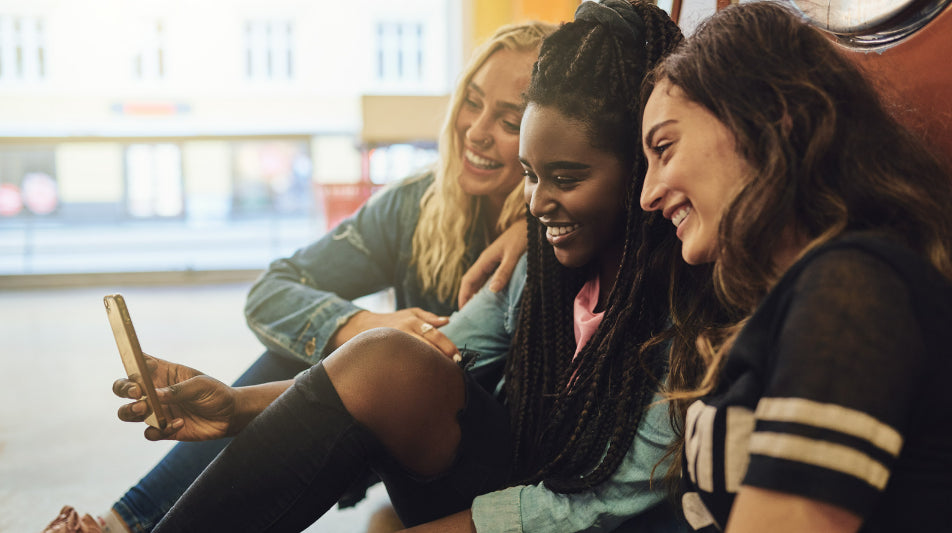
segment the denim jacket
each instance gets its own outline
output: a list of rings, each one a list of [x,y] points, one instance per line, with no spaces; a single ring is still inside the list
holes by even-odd
[[[429,172],[401,181],[377,193],[354,214],[319,240],[297,251],[290,257],[274,261],[252,286],[245,304],[245,316],[250,329],[269,350],[314,364],[325,356],[330,338],[351,316],[362,310],[350,300],[393,287],[397,308],[418,307],[440,315],[449,315],[456,307],[455,297],[445,300],[422,292],[415,268],[411,265],[413,236],[420,213],[420,199],[435,177]],[[465,260],[469,263],[481,252],[485,242],[485,236],[477,236],[470,243]]]
[[[472,517],[478,533],[634,531],[641,533],[686,533],[689,529],[679,512],[667,505],[659,477],[667,470],[670,459],[658,466],[675,436],[668,420],[668,404],[657,394],[637,429],[634,442],[619,467],[609,479],[589,491],[570,494],[553,492],[541,484],[530,486],[515,486],[476,497],[472,507]],[[477,364],[492,364],[505,358],[516,326],[526,274],[526,255],[522,256],[507,287],[495,293],[485,288],[478,292],[464,308],[451,316],[450,322],[441,329],[457,346],[470,348],[481,352]],[[653,471],[656,475],[651,486]]]
[[[479,533],[584,532],[629,531],[641,533],[687,533],[690,529],[680,512],[667,502],[661,478],[670,463],[670,458],[655,467],[664,457],[667,447],[675,437],[668,420],[668,404],[657,395],[637,428],[634,441],[619,467],[610,478],[593,488],[584,492],[565,494],[551,491],[542,484],[511,487],[479,496],[474,501],[472,507],[473,521]]]
[[[482,369],[495,366],[501,368],[507,355],[517,324],[522,294],[526,279],[527,258],[524,253],[514,269],[508,285],[499,291],[494,292],[485,287],[476,293],[464,307],[450,316],[449,323],[439,329],[459,348],[472,350],[480,354],[470,369],[478,375]],[[498,393],[502,386],[502,381],[498,381],[495,391]]]

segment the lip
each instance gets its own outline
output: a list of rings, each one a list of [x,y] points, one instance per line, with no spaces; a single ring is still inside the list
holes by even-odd
[[[684,222],[693,213],[694,209],[690,202],[684,202],[675,205],[664,210],[662,215],[669,220],[675,225],[678,238],[683,240],[682,236],[685,226]]]
[[[563,246],[577,235],[581,225],[576,223],[563,223],[557,224],[552,223],[543,225],[546,227],[546,239],[553,247]]]
[[[464,147],[462,159],[465,167],[471,172],[481,174],[489,174],[494,173],[505,166],[495,159],[485,156],[469,147]]]
[[[669,207],[663,209],[662,214],[663,217],[669,220],[672,220],[675,214],[682,209],[686,207],[692,207],[689,201],[685,201],[678,203],[674,204]]]

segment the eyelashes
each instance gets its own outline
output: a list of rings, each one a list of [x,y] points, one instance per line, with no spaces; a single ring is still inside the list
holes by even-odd
[[[653,152],[659,157],[661,157],[669,147],[673,144],[669,142],[665,142],[663,143],[659,143],[649,149]]]

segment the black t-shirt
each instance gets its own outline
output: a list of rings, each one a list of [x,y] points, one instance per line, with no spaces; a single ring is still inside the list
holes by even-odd
[[[736,339],[714,393],[690,407],[686,420],[684,509],[694,528],[713,532],[725,527],[738,487],[745,485],[789,493],[833,504],[864,517],[862,532],[952,531],[952,402],[946,390],[952,383],[952,285],[917,254],[880,236],[859,233],[845,236],[810,252],[790,269],[762,303]]]

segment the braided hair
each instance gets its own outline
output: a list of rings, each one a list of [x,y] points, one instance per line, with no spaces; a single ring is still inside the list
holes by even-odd
[[[567,23],[544,41],[526,96],[527,103],[551,107],[583,125],[593,146],[613,153],[630,166],[631,176],[626,199],[627,212],[623,258],[599,329],[574,360],[573,300],[590,272],[561,266],[544,237],[545,228],[529,215],[528,277],[522,300],[522,309],[506,369],[506,397],[511,411],[514,439],[515,483],[545,483],[550,489],[566,493],[586,490],[612,476],[629,449],[642,416],[662,378],[665,364],[657,345],[647,341],[667,327],[668,287],[676,253],[670,225],[655,213],[645,214],[637,205],[646,166],[640,146],[640,86],[647,71],[682,39],[680,31],[663,10],[642,1],[607,0],[587,10],[598,9],[597,16],[584,16],[580,7],[575,21]]]

